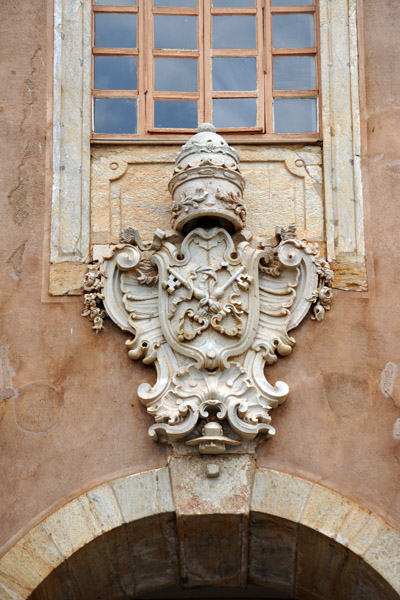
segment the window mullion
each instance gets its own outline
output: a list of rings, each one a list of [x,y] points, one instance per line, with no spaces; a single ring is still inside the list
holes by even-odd
[[[265,0],[264,15],[264,41],[265,45],[264,49],[265,71],[264,79],[265,85],[265,113],[266,133],[273,133],[273,84],[273,69],[272,46],[272,29],[271,6],[271,0]]]
[[[143,136],[146,132],[146,83],[147,61],[145,42],[146,21],[145,8],[146,3],[145,0],[138,0],[138,69],[138,124],[137,131],[139,135]]]
[[[317,50],[315,58],[316,81],[316,85],[318,92],[317,106],[318,114],[318,131],[322,133],[322,113],[321,90],[321,75],[320,52],[321,45],[320,42],[320,25],[319,4],[319,0],[315,0],[314,26],[315,36],[315,43]]]
[[[149,2],[148,0],[143,0],[145,20],[145,28],[146,34],[144,38],[144,46],[146,58],[145,67],[145,88],[144,93],[145,115],[145,131],[147,135],[153,127],[153,60],[154,30],[152,8],[153,2]]]
[[[264,13],[263,6],[263,0],[256,0],[256,6],[257,10],[256,19],[256,32],[257,54],[257,90],[258,96],[257,119],[257,126],[262,128],[265,132],[265,118],[264,116],[266,108],[265,103],[264,74],[264,58],[265,54],[264,47],[264,28],[263,17]]]
[[[212,122],[212,107],[211,84],[211,70],[212,66],[211,51],[211,29],[212,25],[211,10],[211,0],[199,0],[199,5],[202,11],[203,17],[203,45],[202,49],[203,59],[203,96],[202,100],[203,108],[203,122]]]

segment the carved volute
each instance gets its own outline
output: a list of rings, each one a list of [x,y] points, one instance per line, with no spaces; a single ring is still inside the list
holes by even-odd
[[[263,239],[253,242],[251,233],[245,229],[246,210],[243,201],[244,180],[240,172],[238,155],[210,124],[203,124],[178,155],[169,187],[172,197],[172,231],[156,230],[152,241],[143,242],[134,227],[121,231],[120,242],[100,262],[90,266],[86,278],[84,315],[90,318],[97,333],[102,329],[104,316],[109,316],[117,326],[132,335],[126,343],[130,357],[156,366],[158,377],[154,387],[142,382],[138,389],[138,396],[155,421],[148,432],[154,439],[173,443],[176,451],[215,454],[252,451],[258,441],[275,433],[269,412],[286,399],[289,389],[285,382],[268,383],[264,375],[264,367],[275,362],[279,355],[289,355],[295,342],[288,332],[298,325],[312,306],[314,319],[321,320],[330,307],[332,274],[327,261],[317,258],[318,250],[297,239],[294,227],[276,229],[276,237],[272,240]]]

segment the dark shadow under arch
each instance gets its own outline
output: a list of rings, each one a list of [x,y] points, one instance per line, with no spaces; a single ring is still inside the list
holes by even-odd
[[[181,578],[181,561],[185,559],[177,529],[175,513],[165,513],[140,519],[113,529],[95,539],[77,551],[50,573],[30,596],[30,600],[126,600],[132,598],[154,599],[189,598],[284,598],[294,600],[399,600],[399,596],[377,572],[367,565],[365,561],[346,547],[318,532],[298,523],[262,513],[252,512],[246,524],[249,535],[243,537],[246,546],[238,557],[236,547],[231,549],[224,542],[230,518],[234,519],[235,515],[199,515],[197,523],[198,529],[196,558],[189,567],[204,577],[205,587],[185,588],[185,580]],[[243,560],[243,556],[247,561],[247,588],[229,588],[232,572]]]

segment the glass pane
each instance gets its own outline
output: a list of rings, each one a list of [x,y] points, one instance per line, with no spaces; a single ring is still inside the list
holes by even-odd
[[[215,91],[252,91],[257,89],[257,67],[256,58],[217,57],[212,59],[212,89]]]
[[[303,6],[308,5],[312,5],[314,4],[314,0],[272,0],[272,6],[296,6],[300,5]]]
[[[275,98],[274,103],[275,133],[309,133],[318,131],[317,122],[317,100],[314,98]]]
[[[154,48],[184,49],[197,49],[197,16],[154,15]]]
[[[197,110],[197,101],[191,101],[161,100],[155,100],[154,105],[154,125],[158,128],[197,128],[198,123]]]
[[[95,0],[95,5],[102,5],[123,6],[136,6],[138,1],[134,0]]]
[[[212,30],[213,48],[218,49],[252,49],[256,48],[256,37],[255,16],[212,16]]]
[[[137,58],[126,56],[95,56],[94,61],[94,89],[119,90],[137,90]]]
[[[213,99],[213,123],[217,128],[234,127],[249,127],[256,126],[257,122],[257,103],[256,98],[231,98],[227,99]]]
[[[155,58],[155,91],[173,91],[194,92],[198,90],[197,79],[197,59],[163,58]]]
[[[197,0],[154,0],[154,6],[159,7],[196,7],[197,5]]]
[[[99,13],[95,15],[95,46],[106,48],[136,48],[136,14],[131,14]]]
[[[274,89],[279,90],[304,90],[315,89],[316,84],[315,71],[315,56],[276,56],[274,59]]]
[[[137,102],[135,99],[115,98],[94,98],[94,129],[95,133],[113,134],[131,134],[136,133],[137,127]]]
[[[273,27],[273,46],[277,48],[297,48],[310,47],[314,46],[314,22],[312,14],[292,14],[272,15]]]
[[[254,7],[255,5],[255,0],[213,0],[212,5],[214,7]]]

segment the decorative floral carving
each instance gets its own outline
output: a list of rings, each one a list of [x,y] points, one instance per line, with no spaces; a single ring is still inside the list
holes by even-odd
[[[280,227],[276,227],[276,233],[282,241],[285,241],[291,239],[295,239],[296,237],[296,227],[294,224],[290,224],[287,228]]]
[[[179,213],[183,212],[187,213],[191,209],[199,209],[199,204],[206,200],[208,196],[208,192],[201,188],[197,188],[195,194],[190,194],[185,191],[183,191],[179,201],[174,201],[172,205],[172,221],[173,225]]]
[[[333,297],[332,283],[334,274],[327,261],[321,258],[315,257],[314,262],[318,278],[318,286],[309,299],[314,303],[312,311],[313,313],[311,318],[320,321],[324,319],[325,311],[330,310]]]
[[[134,245],[143,248],[143,244],[140,235],[138,231],[132,227],[128,227],[121,230],[119,235],[119,239],[121,243]]]
[[[244,225],[246,218],[246,209],[241,196],[239,192],[230,191],[225,193],[218,188],[216,195],[217,200],[221,200],[226,203],[231,210],[233,210],[236,215],[238,215]]]
[[[89,318],[89,320],[93,322],[93,328],[98,334],[103,328],[103,319],[107,316],[103,306],[104,297],[102,293],[103,282],[102,281],[102,263],[96,263],[89,266],[85,275],[84,284],[84,310],[82,316]]]

